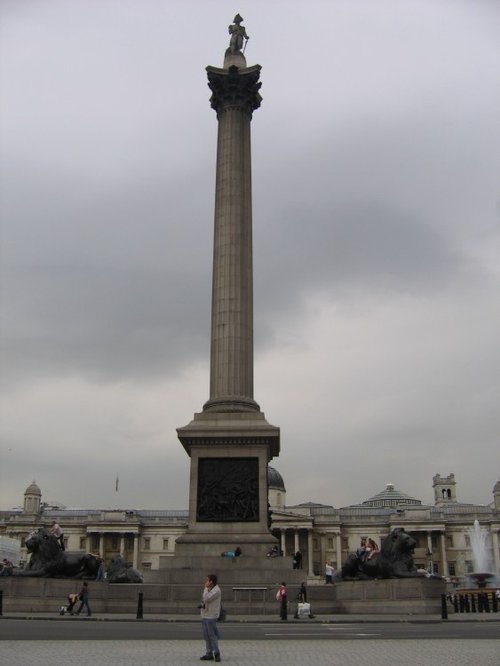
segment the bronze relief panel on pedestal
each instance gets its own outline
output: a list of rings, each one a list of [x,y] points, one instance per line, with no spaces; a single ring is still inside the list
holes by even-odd
[[[197,522],[259,522],[259,461],[256,457],[214,458],[199,458],[198,465]]]

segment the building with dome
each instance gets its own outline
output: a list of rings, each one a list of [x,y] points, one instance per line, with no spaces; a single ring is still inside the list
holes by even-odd
[[[370,537],[378,543],[395,528],[402,527],[416,539],[415,561],[418,567],[446,577],[461,579],[475,568],[469,531],[476,519],[487,532],[488,557],[493,573],[500,574],[499,532],[500,528],[500,480],[493,487],[493,502],[481,505],[460,502],[457,497],[457,484],[453,473],[443,478],[437,473],[433,478],[434,504],[428,505],[398,489],[391,483],[374,496],[347,507],[337,508],[331,505],[308,502],[292,506],[286,505],[286,487],[281,474],[274,467],[268,467],[268,495],[272,532],[279,540],[283,556],[290,558],[290,568],[294,553],[301,551],[304,572],[310,580],[322,578],[325,562],[331,562],[336,569],[359,545],[361,538]],[[97,553],[108,562],[119,553],[131,565],[141,570],[162,569],[165,559],[174,555],[176,539],[187,531],[188,511],[117,509],[72,509],[59,504],[42,502],[42,491],[34,480],[26,489],[22,508],[0,511],[0,535],[20,540],[22,562],[28,560],[24,541],[32,530],[41,526],[50,526],[55,519],[62,527],[67,550]],[[232,548],[239,544],[227,544]]]
[[[474,570],[474,561],[469,531],[477,519],[488,534],[487,543],[492,572],[500,575],[499,533],[500,529],[500,481],[495,484],[493,491],[493,500],[490,504],[480,505],[460,502],[457,498],[454,474],[444,477],[437,474],[433,477],[434,505],[428,505],[395,488],[394,484],[388,483],[385,488],[372,497],[350,506],[341,508],[310,502],[293,506],[286,506],[283,512],[275,505],[272,525],[273,533],[280,538],[282,550],[288,554],[298,550],[303,554],[309,576],[317,576],[322,573],[324,564],[329,560],[337,569],[351,552],[355,551],[363,537],[370,537],[378,543],[395,528],[404,528],[417,542],[414,556],[417,567],[442,576],[460,579]]]
[[[26,490],[24,494],[24,512],[28,514],[37,514],[40,512],[41,504],[41,490],[34,480]]]

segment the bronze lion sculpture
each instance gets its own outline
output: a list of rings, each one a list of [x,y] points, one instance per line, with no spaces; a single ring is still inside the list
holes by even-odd
[[[90,554],[72,553],[62,550],[58,541],[46,528],[40,528],[31,533],[26,541],[26,547],[31,555],[27,567],[23,570],[16,571],[14,575],[20,576],[39,577],[95,579],[98,568],[98,562],[96,557]]]
[[[138,570],[132,567],[128,567],[125,563],[121,555],[118,555],[112,559],[107,572],[107,581],[110,583],[143,583],[143,576]]]
[[[413,560],[413,555],[416,544],[415,540],[401,528],[396,528],[382,540],[380,550],[369,559],[357,553],[350,554],[342,567],[340,578],[344,579],[402,578],[419,576]]]

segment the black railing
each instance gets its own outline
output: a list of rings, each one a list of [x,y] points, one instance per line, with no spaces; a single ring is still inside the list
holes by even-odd
[[[461,593],[442,594],[442,619],[447,619],[448,615],[448,607],[452,606],[455,613],[483,613],[498,612],[500,604],[500,596],[496,590],[478,590],[476,591],[469,591]]]

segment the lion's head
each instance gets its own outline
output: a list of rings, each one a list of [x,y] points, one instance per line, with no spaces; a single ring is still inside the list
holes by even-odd
[[[395,561],[405,559],[412,556],[416,545],[416,540],[402,528],[396,528],[381,542],[381,553],[384,559],[391,561]]]
[[[37,566],[41,566],[45,564],[59,559],[62,552],[56,538],[45,528],[39,528],[39,529],[31,533],[25,543],[27,548],[28,552],[32,554],[31,559],[32,563],[36,562]]]

